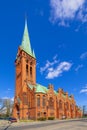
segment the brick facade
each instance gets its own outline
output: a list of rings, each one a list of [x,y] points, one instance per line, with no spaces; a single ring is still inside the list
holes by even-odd
[[[15,117],[21,119],[37,119],[41,117],[46,117],[48,120],[48,117],[54,117],[60,119],[64,118],[62,117],[71,118],[75,118],[82,117],[82,111],[76,105],[73,95],[69,96],[68,93],[63,91],[63,89],[59,88],[58,91],[56,91],[54,90],[54,86],[51,84],[48,85],[48,87],[45,87],[36,83],[36,59],[34,54],[30,52],[28,52],[26,48],[23,48],[27,45],[26,41],[24,45],[24,43],[21,44],[23,45],[19,47],[18,50],[17,56],[15,61],[16,75],[16,79],[15,96],[13,110],[13,117]],[[27,29],[27,25],[25,25],[25,36],[28,35]],[[29,41],[28,42],[30,45]],[[25,38],[27,37],[23,37]]]

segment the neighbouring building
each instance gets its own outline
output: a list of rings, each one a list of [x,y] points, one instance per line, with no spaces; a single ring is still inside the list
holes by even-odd
[[[76,105],[73,95],[69,96],[68,93],[69,92],[64,92],[63,89],[59,88],[58,91],[56,91],[54,90],[54,86],[51,84],[48,85],[48,87],[42,86],[44,85],[38,84],[36,82],[36,59],[34,51],[32,51],[30,41],[28,32],[27,21],[25,21],[25,26],[22,43],[19,47],[15,62],[16,74],[16,83],[15,94],[13,110],[13,116],[20,119],[37,119],[41,117],[46,117],[48,120],[48,117],[54,117],[60,119],[61,119],[65,116],[67,118],[77,118],[82,116],[82,111]]]

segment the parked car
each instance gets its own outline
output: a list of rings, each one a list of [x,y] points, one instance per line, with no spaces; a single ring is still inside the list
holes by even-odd
[[[17,119],[12,117],[9,117],[8,120],[9,121],[12,123],[17,122]]]

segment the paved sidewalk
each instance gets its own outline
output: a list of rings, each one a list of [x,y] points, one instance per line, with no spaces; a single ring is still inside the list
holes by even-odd
[[[8,122],[10,121],[4,120],[0,120],[0,126],[8,125],[9,123]]]
[[[0,120],[0,130],[5,130],[5,127],[6,129],[9,125],[8,121],[6,120]]]
[[[25,122],[20,122],[20,121],[16,123],[12,123],[10,127],[12,128],[17,127],[30,125],[43,124],[41,123],[45,124],[53,122],[51,123],[55,122],[54,123],[59,122],[63,123],[61,122],[66,122],[78,120],[83,120],[81,119],[68,119],[66,120],[49,120],[43,121],[39,121]]]
[[[8,121],[2,120],[4,121],[0,121],[0,130],[4,130],[8,127],[12,128],[25,126],[29,126],[42,124],[46,125],[48,123],[54,123],[52,122],[56,123],[56,122],[60,123],[72,121],[79,120],[84,120],[82,119],[70,119],[66,120],[53,120],[39,121],[25,122],[20,122],[20,121],[16,123],[8,123]],[[87,120],[87,119],[86,118],[86,120]]]

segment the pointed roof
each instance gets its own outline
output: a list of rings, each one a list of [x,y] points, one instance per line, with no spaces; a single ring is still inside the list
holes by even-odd
[[[25,20],[25,25],[23,37],[21,47],[20,45],[21,49],[22,49],[27,53],[30,55],[35,58],[35,53],[32,52],[30,41],[29,35],[28,31],[27,20]]]

